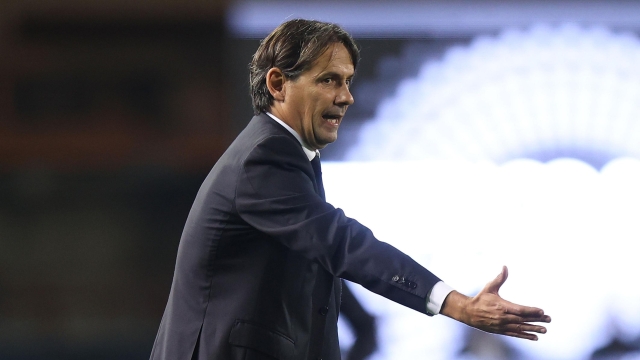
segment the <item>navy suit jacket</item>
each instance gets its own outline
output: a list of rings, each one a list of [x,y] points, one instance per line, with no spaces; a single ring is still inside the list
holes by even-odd
[[[189,215],[180,241],[172,287],[151,355],[151,360],[169,360],[334,359],[340,359],[337,330],[337,319],[340,301],[340,277],[358,283],[371,291],[426,314],[426,297],[430,290],[440,279],[392,246],[376,239],[370,230],[324,201],[312,167],[300,144],[292,134],[264,113],[253,118],[215,165],[201,187]]]

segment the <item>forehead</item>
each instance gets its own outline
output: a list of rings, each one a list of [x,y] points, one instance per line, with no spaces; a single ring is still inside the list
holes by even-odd
[[[334,72],[347,77],[354,75],[354,68],[352,59],[350,53],[342,43],[333,43],[313,62],[309,72],[315,76],[327,72]]]

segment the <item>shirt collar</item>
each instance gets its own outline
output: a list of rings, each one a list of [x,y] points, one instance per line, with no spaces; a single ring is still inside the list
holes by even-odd
[[[280,119],[275,116],[269,112],[266,112],[266,114],[281,125],[293,135],[298,141],[302,147],[302,148],[309,160],[312,160],[316,156],[320,156],[319,150],[314,150],[309,148],[304,142],[298,133],[292,128]]]

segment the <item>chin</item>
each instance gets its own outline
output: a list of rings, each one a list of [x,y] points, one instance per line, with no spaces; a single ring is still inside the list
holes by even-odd
[[[320,143],[322,147],[323,148],[332,143],[336,141],[337,139],[337,137],[330,139],[323,139]]]

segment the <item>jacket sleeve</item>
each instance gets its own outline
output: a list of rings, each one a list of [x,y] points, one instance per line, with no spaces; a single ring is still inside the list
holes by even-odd
[[[358,283],[370,290],[422,313],[426,313],[426,298],[430,290],[440,279],[409,257],[391,245],[376,239],[370,230],[355,220],[347,217],[341,209],[337,209],[325,201],[315,192],[313,171],[309,162],[296,140],[286,136],[271,136],[258,143],[244,160],[238,178],[235,201],[236,209],[241,218],[256,229],[269,235],[295,252],[318,263],[333,275]]]

